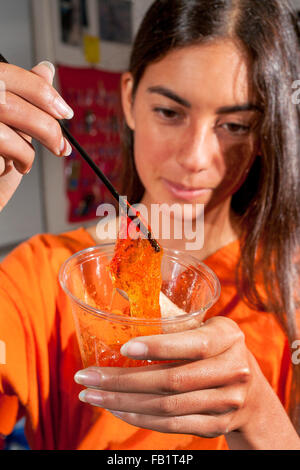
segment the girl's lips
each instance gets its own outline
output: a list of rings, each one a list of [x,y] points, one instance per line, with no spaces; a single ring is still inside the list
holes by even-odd
[[[187,200],[192,200],[197,198],[205,194],[210,191],[210,188],[188,188],[180,184],[172,182],[168,180],[163,178],[163,182],[168,190],[174,195],[179,198]]]

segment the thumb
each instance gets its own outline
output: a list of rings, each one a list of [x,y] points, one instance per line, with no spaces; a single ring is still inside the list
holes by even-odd
[[[55,73],[55,68],[53,64],[49,61],[42,61],[34,67],[31,71],[37,75],[38,75],[44,78],[48,83],[52,85],[54,79]]]

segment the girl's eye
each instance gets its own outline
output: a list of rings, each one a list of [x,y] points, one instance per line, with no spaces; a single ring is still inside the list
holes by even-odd
[[[178,118],[180,118],[180,116],[178,112],[168,108],[154,108],[154,110],[153,111],[161,117],[168,120],[174,120]]]
[[[250,131],[251,127],[249,126],[236,123],[226,123],[222,125],[222,127],[229,131],[231,134],[236,135],[244,135],[248,133]]]

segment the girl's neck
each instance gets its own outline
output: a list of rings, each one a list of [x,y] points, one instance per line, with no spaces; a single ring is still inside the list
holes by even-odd
[[[183,251],[188,251],[195,257],[202,261],[223,247],[238,239],[240,235],[240,230],[236,218],[234,218],[231,209],[231,198],[228,198],[223,204],[209,210],[204,210],[204,214],[196,219],[190,220],[187,224],[183,220],[180,235],[180,239],[176,238],[174,231],[174,219],[170,219],[170,237],[162,237],[162,231],[160,226],[155,232],[158,240],[164,248],[175,249]],[[151,203],[156,204],[146,193],[141,202],[147,208],[149,224],[154,231],[154,224],[151,220]],[[194,234],[194,239],[190,239],[187,233]],[[187,230],[183,225],[189,226],[191,230]]]

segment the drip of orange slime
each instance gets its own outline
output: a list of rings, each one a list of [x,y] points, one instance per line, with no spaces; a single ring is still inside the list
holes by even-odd
[[[123,290],[128,296],[130,304],[130,316],[140,318],[161,318],[161,313],[159,300],[162,283],[161,266],[163,251],[161,247],[158,253],[148,240],[143,236],[137,227],[128,216],[120,215],[121,222],[114,254],[109,266],[109,270],[113,281],[114,287]],[[145,224],[139,212],[137,213],[138,218]],[[151,234],[151,228],[148,226],[149,230]]]

